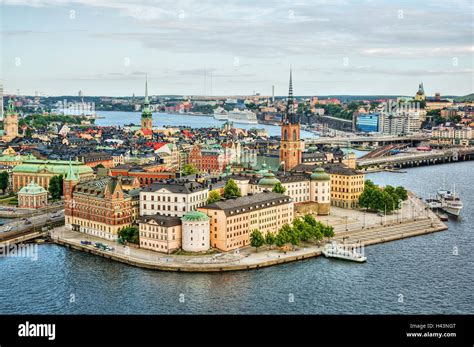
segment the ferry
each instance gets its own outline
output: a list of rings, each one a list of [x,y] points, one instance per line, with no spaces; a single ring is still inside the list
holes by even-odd
[[[426,199],[429,208],[434,209],[439,209],[455,216],[459,216],[464,205],[454,190],[453,192],[448,190],[441,189],[438,190],[435,198]]]
[[[254,112],[247,110],[239,110],[238,108],[234,108],[234,110],[229,112],[228,115],[228,120],[233,122],[235,123],[254,124],[258,124],[257,116]]]
[[[441,209],[446,212],[456,216],[459,216],[463,207],[463,204],[459,197],[454,190],[453,192],[446,190],[441,190],[443,189],[437,191],[437,198],[441,203]]]
[[[214,119],[219,120],[228,120],[228,113],[225,109],[221,107],[217,107],[214,111]]]
[[[354,249],[350,249],[343,245],[339,244],[335,242],[331,242],[333,243],[327,245],[323,248],[322,252],[324,256],[330,258],[334,258],[353,261],[358,262],[363,262],[367,261],[367,257],[366,257],[359,253]]]

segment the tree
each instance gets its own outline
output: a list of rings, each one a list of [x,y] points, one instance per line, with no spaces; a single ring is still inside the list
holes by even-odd
[[[400,200],[404,201],[408,199],[408,194],[407,190],[403,187],[402,186],[398,186],[395,188],[395,192],[399,199],[402,199]]]
[[[272,192],[278,193],[280,194],[284,194],[286,190],[286,188],[279,182],[275,184],[272,190]]]
[[[198,169],[193,165],[191,164],[187,164],[185,165],[184,165],[181,171],[184,176],[186,176],[198,173]]]
[[[262,247],[265,242],[265,240],[260,230],[256,229],[252,231],[250,235],[250,244],[251,246],[256,248],[256,252],[258,249],[258,247]]]
[[[219,192],[217,190],[213,190],[209,192],[209,196],[207,200],[207,204],[210,204],[218,201],[221,200],[221,196]]]
[[[334,237],[334,228],[331,226],[326,225],[325,227],[324,225],[321,231],[322,231],[322,235],[327,238],[330,239],[328,238]]]
[[[136,226],[128,226],[119,230],[117,234],[124,241],[131,242],[129,243],[139,244],[139,228]]]
[[[271,232],[267,232],[267,234],[265,236],[265,244],[266,244],[271,247],[274,243],[275,244],[276,239],[275,235]]]
[[[50,180],[48,190],[51,196],[54,200],[60,199],[63,193],[63,179],[62,175],[58,175],[60,176],[53,176]]]
[[[227,200],[228,199],[239,197],[241,196],[241,192],[236,183],[233,179],[229,179],[224,189],[224,196]]]
[[[8,187],[9,179],[9,175],[7,171],[2,171],[0,174],[0,189],[2,189],[3,194],[4,194],[7,187]]]

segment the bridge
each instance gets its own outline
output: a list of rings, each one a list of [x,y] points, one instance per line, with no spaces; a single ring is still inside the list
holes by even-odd
[[[305,145],[337,145],[341,146],[356,145],[367,147],[373,147],[386,146],[392,144],[406,144],[412,147],[416,147],[422,143],[429,142],[429,137],[421,135],[412,135],[408,136],[361,136],[339,137],[322,137],[309,139],[305,139]]]
[[[461,148],[453,148],[442,150],[434,150],[430,152],[423,152],[403,153],[389,157],[367,158],[361,158],[357,159],[357,166],[363,169],[371,168],[371,167],[392,169],[393,168],[399,168],[431,165],[470,160],[474,160],[474,146]]]

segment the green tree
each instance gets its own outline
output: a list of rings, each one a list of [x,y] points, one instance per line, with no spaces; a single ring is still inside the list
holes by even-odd
[[[286,240],[286,235],[280,230],[276,236],[275,241],[275,245],[280,248],[284,246],[287,241]]]
[[[224,196],[227,200],[228,199],[239,197],[241,196],[241,192],[236,183],[233,179],[229,179],[224,189]]]
[[[286,188],[279,182],[275,184],[272,190],[272,192],[278,193],[280,194],[284,194],[286,190]]]
[[[7,171],[2,171],[0,174],[0,190],[1,188],[4,195],[5,191],[8,186],[9,182],[9,175]]]
[[[271,246],[275,244],[276,239],[275,235],[271,232],[267,232],[267,234],[265,236],[265,244],[266,244],[271,247]]]
[[[219,192],[217,190],[213,190],[209,192],[209,196],[207,200],[207,203],[210,204],[218,201],[221,200],[221,196]]]
[[[263,246],[263,245],[265,242],[265,240],[260,230],[256,229],[252,231],[250,235],[250,244],[251,246],[256,248],[256,252],[257,251],[259,247]]]
[[[136,226],[128,226],[119,230],[117,234],[124,241],[131,242],[129,243],[139,244],[139,228]]]
[[[187,164],[185,165],[184,165],[181,171],[182,175],[186,176],[198,173],[198,169],[193,165],[191,164]]]
[[[408,194],[407,190],[403,187],[402,186],[398,186],[395,188],[395,192],[399,199],[402,199],[400,200],[404,201],[408,199]]]
[[[60,199],[63,193],[63,180],[62,175],[56,175],[58,176],[53,176],[50,180],[48,190],[52,198],[52,199],[56,200]]]
[[[323,236],[329,239],[329,238],[334,237],[334,228],[331,226],[325,225],[321,230]]]

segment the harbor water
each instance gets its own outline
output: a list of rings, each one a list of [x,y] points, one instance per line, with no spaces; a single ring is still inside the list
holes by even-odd
[[[441,186],[446,175],[449,186],[455,183],[464,205],[461,217],[447,221],[450,230],[367,247],[364,251],[369,261],[360,264],[321,257],[257,270],[225,273],[199,274],[159,272],[137,268],[52,244],[39,245],[37,260],[19,257],[0,257],[0,314],[25,313],[58,314],[347,314],[474,314],[474,295],[471,287],[474,274],[473,230],[474,189],[472,182],[474,162],[459,163],[407,169],[407,173],[374,173],[367,176],[378,184],[403,185],[426,199]]]

